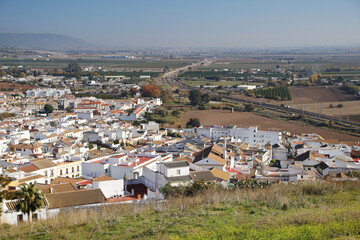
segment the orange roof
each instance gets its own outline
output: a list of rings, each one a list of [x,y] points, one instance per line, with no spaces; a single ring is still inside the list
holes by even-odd
[[[29,173],[40,169],[35,166],[31,164],[28,165],[24,166],[18,168],[19,171],[22,171],[28,173]]]

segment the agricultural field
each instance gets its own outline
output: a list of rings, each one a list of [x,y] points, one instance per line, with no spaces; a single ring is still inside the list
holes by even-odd
[[[158,72],[122,72],[114,71],[110,71],[108,72],[96,72],[100,75],[109,76],[116,76],[121,75],[127,77],[138,77],[146,75],[148,75],[152,77],[156,77],[160,75],[162,73]]]
[[[253,60],[247,59],[243,60],[237,59],[230,59],[228,60],[218,60],[213,62],[208,66],[202,66],[198,68],[200,69],[204,69],[208,70],[215,69],[244,69],[249,70],[253,68],[267,69],[271,69],[276,67],[276,65],[284,64],[285,63],[281,61],[265,60]]]
[[[321,57],[309,56],[309,57],[293,55],[294,56],[287,56],[283,55],[282,58],[287,59],[296,59],[294,60],[290,60],[292,66],[296,69],[313,69],[314,71],[318,71],[324,74],[328,74],[324,70],[329,67],[339,67],[343,69],[354,68],[353,72],[348,74],[360,75],[360,56],[346,57],[344,56],[336,57],[336,59],[329,59]],[[208,66],[202,66],[197,69],[209,70],[214,69],[246,69],[248,70],[253,68],[268,69],[273,69],[278,65],[281,67],[290,66],[287,61],[275,60],[267,59],[264,58],[260,59],[225,59],[217,60],[213,62]],[[344,72],[333,73],[336,75]]]
[[[197,61],[198,60],[142,60],[133,59],[135,60],[123,59],[106,59],[102,58],[90,59],[76,59],[76,60],[68,58],[66,59],[49,59],[49,61],[43,60],[24,59],[10,58],[0,58],[0,65],[15,65],[30,66],[31,68],[42,69],[61,68],[66,67],[69,63],[74,62],[78,63],[81,67],[98,66],[103,66],[109,68],[126,68],[130,69],[137,68],[160,68],[162,69],[166,67],[173,68],[177,68],[185,66]]]
[[[326,87],[320,86],[302,87],[294,86],[289,88],[293,101],[290,103],[295,104],[316,103],[320,102],[345,101],[359,100],[359,98],[353,94],[348,93],[344,90],[339,87]]]
[[[278,100],[292,100],[292,99],[291,95],[287,86],[282,86],[278,87],[264,88],[259,89],[254,92],[256,96]]]
[[[185,80],[181,82],[193,87],[204,86],[231,86],[245,84],[247,83],[243,81],[232,81],[222,80],[218,81],[204,80],[198,80],[200,81],[192,80]],[[260,85],[262,83],[253,82],[249,82],[246,84],[251,85],[255,85],[259,84]]]
[[[228,126],[233,125],[240,127],[258,126],[260,130],[279,131],[288,131],[294,133],[316,133],[321,135],[322,137],[330,139],[338,139],[344,141],[360,141],[360,137],[353,136],[321,128],[314,127],[310,126],[303,126],[299,124],[293,123],[288,122],[280,120],[272,119],[260,116],[247,112],[236,112],[232,113],[228,110],[196,110],[183,113],[180,119],[180,125],[184,128],[190,118],[199,118],[201,124],[206,125],[211,125],[216,124]]]
[[[251,73],[240,73],[229,71],[188,71],[178,75],[178,77],[184,77],[191,78],[195,77],[200,78],[214,79],[224,77],[238,77],[236,78],[244,77],[248,77],[252,76],[259,77],[267,77],[265,78],[274,77],[279,77],[283,76],[280,74],[276,74],[258,73],[255,74]]]
[[[322,102],[318,103],[318,102],[302,104],[289,104],[291,108],[294,108],[302,110],[303,109],[306,111],[312,111],[310,112],[320,113],[333,116],[340,116],[344,117],[344,119],[354,120],[360,121],[360,100],[358,101],[348,101],[326,102]],[[337,106],[342,105],[341,109]]]

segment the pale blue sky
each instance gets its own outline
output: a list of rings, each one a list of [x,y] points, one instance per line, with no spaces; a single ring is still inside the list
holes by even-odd
[[[360,0],[226,0],[132,0],[126,1],[116,0],[38,0],[0,0],[0,32],[25,33],[52,33],[63,34],[80,38],[86,41],[112,47],[258,47],[262,48],[271,47],[328,46],[360,45]]]

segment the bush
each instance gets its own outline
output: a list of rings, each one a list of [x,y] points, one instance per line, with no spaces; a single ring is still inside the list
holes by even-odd
[[[185,197],[194,196],[203,193],[204,191],[215,187],[215,185],[214,184],[206,183],[203,181],[197,181],[185,186],[171,186],[170,183],[166,184],[163,188],[160,189],[160,192],[166,197],[164,198],[177,197]]]

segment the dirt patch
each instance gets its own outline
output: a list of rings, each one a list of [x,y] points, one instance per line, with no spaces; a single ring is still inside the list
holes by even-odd
[[[11,91],[16,89],[20,91],[28,90],[30,89],[34,89],[35,87],[31,85],[27,84],[21,84],[9,82],[0,82],[0,90],[3,91]]]
[[[303,87],[299,87],[291,87],[289,88],[293,101],[292,99],[291,103],[310,103],[323,102],[327,102],[346,101],[359,100],[359,98],[352,94],[347,93],[347,92],[339,87],[325,87],[319,86]]]
[[[316,113],[320,113],[333,116],[341,116],[347,119],[347,115],[353,115],[355,116],[350,119],[352,119],[356,118],[356,115],[360,117],[360,101],[348,101],[344,102],[322,102],[298,104],[289,104],[291,108],[295,108],[298,109],[312,112]],[[336,106],[340,105],[341,103],[342,107],[340,108]],[[330,105],[334,106],[331,109]]]
[[[206,125],[210,125],[217,124],[226,126],[235,125],[238,127],[258,126],[260,130],[281,131],[288,131],[294,133],[316,133],[320,135],[325,138],[332,139],[338,139],[344,141],[360,141],[360,138],[337,132],[325,129],[309,126],[304,126],[294,123],[258,116],[252,113],[244,112],[236,112],[232,113],[228,110],[195,110],[197,111],[192,111],[182,114],[180,121],[181,126],[185,127],[187,121],[191,118],[199,118],[201,124]]]

